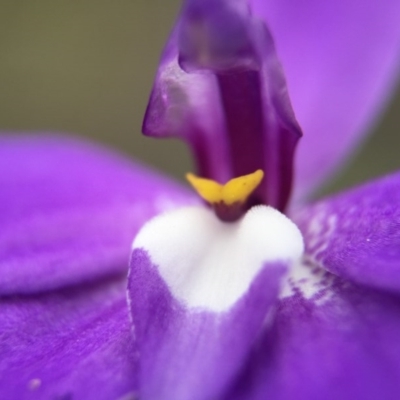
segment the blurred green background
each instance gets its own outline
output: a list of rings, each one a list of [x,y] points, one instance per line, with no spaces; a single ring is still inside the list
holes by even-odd
[[[161,50],[179,8],[180,0],[122,0],[118,1],[28,0],[1,0],[0,13],[0,129],[6,131],[51,131],[75,133],[104,143],[180,178],[187,171],[192,169],[190,157],[184,143],[172,140],[156,140],[143,137],[140,132],[142,119]],[[374,129],[373,134],[366,144],[350,162],[348,167],[328,186],[324,188],[323,193],[335,191],[400,167],[398,126],[400,121],[400,95],[397,95]]]

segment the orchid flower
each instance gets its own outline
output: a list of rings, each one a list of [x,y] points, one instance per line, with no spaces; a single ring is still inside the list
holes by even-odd
[[[173,181],[95,145],[64,137],[43,135],[19,137],[3,135],[0,140],[0,397],[7,399],[233,400],[284,399],[397,399],[400,392],[400,177],[399,172],[313,204],[306,204],[307,195],[333,171],[362,136],[391,88],[396,71],[400,32],[398,21],[400,3],[394,0],[350,0],[346,2],[234,0],[186,0],[163,53],[144,122],[144,133],[156,137],[176,136],[188,142],[197,163],[198,175],[187,176],[203,199]]]

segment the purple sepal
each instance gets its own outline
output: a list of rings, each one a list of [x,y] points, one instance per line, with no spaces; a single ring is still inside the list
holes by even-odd
[[[237,381],[225,400],[263,400],[267,399],[282,400],[318,400],[322,398],[328,400],[351,400],[355,399],[372,400],[380,399],[397,400],[400,392],[400,343],[399,339],[400,325],[400,303],[398,297],[365,288],[355,286],[337,278],[331,289],[327,288],[326,297],[316,296],[311,299],[304,299],[300,293],[281,301],[272,327],[264,336],[254,351],[241,377]]]
[[[316,204],[305,207],[294,217],[305,238],[307,254],[318,263],[331,272],[346,279],[373,287],[396,291],[400,291],[400,172],[336,196],[320,201]]]
[[[250,202],[269,204],[281,210],[285,208],[291,189],[294,151],[301,132],[292,110],[283,73],[275,51],[273,40],[265,24],[252,16],[246,1],[187,0],[164,51],[146,113],[143,128],[145,134],[158,137],[177,137],[188,142],[196,160],[198,172],[201,176],[214,179],[221,182],[262,169],[266,175],[262,183],[253,196]]]
[[[0,294],[29,293],[53,289],[127,271],[127,262],[132,240],[138,230],[146,220],[160,212],[190,202],[191,196],[176,184],[98,146],[61,136],[40,135],[36,137],[0,136],[0,251]]]
[[[136,388],[135,351],[125,294],[126,279],[115,281],[99,282],[94,285],[83,285],[42,294],[1,297],[0,309],[0,399],[37,400],[90,400],[133,399]]]
[[[180,303],[174,298],[145,251],[137,248],[132,255],[128,287],[128,296],[139,356],[138,395],[140,399],[187,400],[218,399],[239,371],[258,335],[269,324],[279,287],[279,283],[286,268],[281,264],[266,265],[253,282],[247,293],[226,312],[220,313],[199,309],[191,309]]]
[[[279,56],[283,66],[294,110],[305,135],[299,144],[296,159],[295,197],[304,197],[319,185],[324,183],[335,168],[343,167],[345,158],[358,143],[370,130],[371,125],[382,110],[384,103],[395,88],[399,70],[400,42],[400,2],[396,0],[357,0],[335,1],[307,0],[249,0],[254,14],[268,23],[274,38]]]

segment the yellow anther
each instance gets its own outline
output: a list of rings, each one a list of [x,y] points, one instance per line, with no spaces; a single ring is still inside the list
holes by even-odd
[[[222,185],[212,180],[198,177],[195,175],[190,173],[186,173],[186,178],[201,197],[205,200],[210,203],[216,203],[221,201]]]
[[[229,181],[224,186],[212,180],[198,177],[190,173],[186,175],[187,180],[188,180],[200,196],[206,201],[213,204],[219,203],[221,202],[227,205],[231,205],[237,203],[244,203],[250,195],[259,185],[264,175],[263,170],[258,170],[251,174],[235,178]]]
[[[264,174],[262,170],[258,170],[254,172],[254,173],[235,178],[226,183],[223,187],[222,192],[223,202],[228,205],[230,205],[237,202],[244,203],[250,195],[258,187],[261,182],[263,178]]]

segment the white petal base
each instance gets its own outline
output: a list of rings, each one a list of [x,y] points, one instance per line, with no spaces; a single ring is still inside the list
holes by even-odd
[[[271,262],[282,261],[291,264],[300,258],[304,249],[302,236],[296,225],[285,216],[273,208],[265,206],[258,206],[253,208],[240,220],[234,223],[225,223],[216,218],[212,211],[203,207],[193,207],[183,208],[157,217],[148,222],[137,235],[133,244],[134,249],[143,249],[147,251],[153,264],[158,266],[159,272],[174,296],[188,307],[206,309],[217,312],[228,310],[244,295],[263,266]]]

